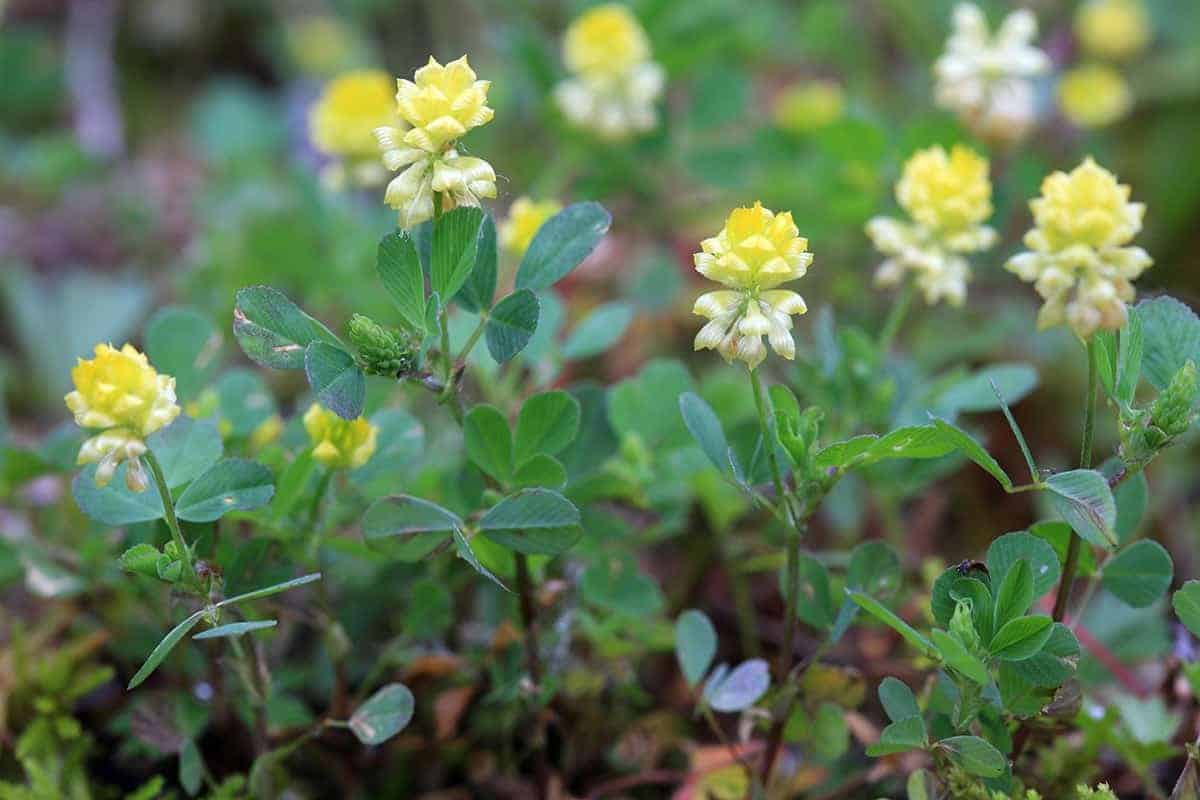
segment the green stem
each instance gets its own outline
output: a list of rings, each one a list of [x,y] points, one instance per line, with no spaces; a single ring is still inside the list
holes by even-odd
[[[1094,337],[1088,340],[1086,353],[1088,361],[1084,427],[1079,461],[1081,470],[1091,468],[1098,390],[1098,378],[1096,366],[1096,346]],[[1072,586],[1078,566],[1079,554],[1082,543],[1078,534],[1072,531],[1069,542],[1061,580],[1053,611],[1053,619],[1061,622],[1065,615]]]
[[[485,328],[488,317],[488,311],[481,311],[478,324],[469,337],[463,346],[455,360],[456,363],[461,363],[465,361],[477,343]]]
[[[167,524],[183,565],[183,575],[185,584],[190,584],[199,592],[203,592],[203,588],[200,584],[193,562],[191,551],[184,538],[175,511],[172,497],[160,464],[152,451],[147,449],[143,457],[149,466],[162,503]]]
[[[760,380],[756,368],[749,371],[763,444],[766,451],[776,497],[776,503],[785,504],[784,488],[780,469],[778,463],[773,433],[774,429],[767,411]]]
[[[915,281],[906,280],[892,307],[880,333],[878,345],[880,352],[886,353],[890,348],[897,334],[911,307],[916,291]]]

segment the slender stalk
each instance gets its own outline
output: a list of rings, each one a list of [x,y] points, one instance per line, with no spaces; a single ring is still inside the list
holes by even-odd
[[[916,291],[915,282],[910,279],[905,281],[887,317],[879,335],[878,346],[879,350],[885,353],[890,350],[892,344],[910,310]]]
[[[191,552],[183,536],[174,508],[174,503],[161,466],[152,451],[147,449],[143,457],[149,466],[164,509],[166,521],[174,542],[180,554],[185,584],[193,585],[197,591],[203,591],[196,573]]]
[[[540,656],[540,649],[536,629],[536,612],[533,594],[533,587],[526,554],[514,553],[516,569],[516,574],[527,666],[536,693],[541,692],[542,680],[542,670]],[[549,797],[550,771],[545,741],[545,727],[540,713],[535,723],[536,737],[534,743],[535,770],[540,800],[545,800]]]
[[[483,333],[488,319],[488,315],[487,311],[482,311],[479,318],[479,322],[461,349],[455,360],[457,364],[464,362],[471,352]]]
[[[1079,463],[1081,469],[1087,469],[1091,467],[1098,391],[1098,378],[1096,366],[1096,346],[1094,337],[1087,342],[1087,393],[1085,403],[1085,416]],[[1061,579],[1053,611],[1053,619],[1061,622],[1065,615],[1078,564],[1081,540],[1078,534],[1072,531],[1069,542]]]
[[[761,651],[753,602],[745,574],[733,566],[734,556],[728,531],[718,526],[714,530],[725,573],[729,582],[734,605],[740,644],[747,657],[758,657]]]
[[[756,369],[749,369],[749,375],[754,397],[763,444],[766,451],[773,482],[777,503],[784,504],[785,500],[783,483],[774,445],[773,426],[767,412],[760,379]]]

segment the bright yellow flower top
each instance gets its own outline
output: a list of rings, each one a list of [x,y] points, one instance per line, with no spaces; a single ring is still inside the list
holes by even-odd
[[[413,128],[404,134],[404,142],[410,146],[430,152],[440,152],[450,143],[464,135],[469,130],[487,123],[493,118],[494,111],[486,105],[490,81],[478,80],[465,55],[443,66],[431,56],[426,66],[415,71],[414,80],[398,79],[396,98],[401,118]]]
[[[344,73],[326,84],[320,96],[309,112],[309,127],[311,140],[316,148],[327,155],[351,157],[375,157],[379,154],[374,132],[377,127],[397,124],[392,78],[384,71],[368,69]]]
[[[990,216],[992,211],[988,160],[965,146],[955,145],[948,154],[940,145],[917,152],[905,164],[902,177],[896,187],[896,196],[899,203],[915,221],[933,230],[954,233],[979,224]]]
[[[696,300],[693,312],[710,320],[697,335],[694,344],[695,349],[716,349],[727,361],[742,360],[753,370],[765,357],[764,334],[776,353],[788,359],[795,358],[791,315],[806,313],[806,304],[797,292],[775,287],[802,277],[814,258],[807,248],[807,239],[800,237],[790,212],[776,214],[757,202],[751,207],[733,209],[719,234],[701,242],[701,252],[694,254],[694,263],[699,274],[730,288],[706,293]]]
[[[1141,52],[1150,40],[1152,35],[1150,18],[1141,0],[1092,0],[1080,6],[1075,17],[1075,32],[1084,50],[1090,55],[1101,58],[1119,60],[1130,58]]]
[[[1114,330],[1123,326],[1127,317],[1126,305],[1136,297],[1132,283],[1153,261],[1141,247],[1128,246],[1142,226],[1145,204],[1130,202],[1130,187],[1119,183],[1114,175],[1088,158],[1070,173],[1056,172],[1044,179],[1041,196],[1029,202],[1036,226],[1023,237],[1029,251],[1015,255],[1005,267],[1034,286],[1045,302],[1039,316],[1039,326],[1043,328],[1066,322],[1082,338],[1088,338],[1098,328]]]
[[[948,154],[940,145],[919,151],[910,158],[896,187],[897,200],[911,218],[912,222],[880,216],[869,220],[866,231],[876,248],[888,257],[876,272],[876,284],[887,287],[897,285],[911,275],[929,304],[945,301],[960,306],[965,300],[970,268],[964,254],[982,251],[992,246],[996,239],[995,231],[982,223],[992,214],[988,160],[965,146],[955,145]]]
[[[108,483],[120,462],[132,459],[128,480],[132,489],[141,490],[145,484],[137,459],[146,451],[144,438],[172,422],[181,412],[176,402],[175,378],[158,374],[144,355],[128,343],[119,350],[108,344],[97,344],[94,349],[94,359],[79,359],[71,374],[75,389],[65,396],[65,402],[80,427],[101,430],[100,434],[85,441],[78,455],[78,463],[98,463],[96,483],[102,486]]]
[[[840,86],[828,81],[812,81],[788,87],[776,99],[773,106],[773,116],[776,124],[785,130],[795,133],[806,133],[829,125],[842,118],[845,108],[845,94]]]
[[[1063,114],[1076,126],[1084,128],[1107,126],[1123,118],[1132,107],[1133,98],[1127,83],[1118,71],[1106,65],[1094,64],[1073,68],[1064,74],[1058,86],[1058,101]]]
[[[500,244],[514,255],[523,255],[544,223],[561,210],[561,205],[554,201],[535,201],[528,197],[520,197],[512,204],[508,216],[499,229]]]
[[[570,71],[591,75],[617,75],[626,73],[635,66],[647,60],[650,55],[650,45],[644,30],[626,6],[614,3],[595,6],[584,13],[570,25],[565,35],[563,53],[565,62]]]
[[[376,451],[378,429],[363,417],[352,420],[345,420],[314,402],[303,416],[303,424],[314,446],[312,451],[314,459],[329,469],[353,469],[363,466]]]

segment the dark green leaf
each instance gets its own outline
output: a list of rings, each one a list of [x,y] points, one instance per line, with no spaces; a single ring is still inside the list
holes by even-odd
[[[492,308],[498,276],[497,241],[495,225],[491,215],[485,213],[479,232],[479,236],[474,265],[469,276],[455,298],[460,306],[473,313]]]
[[[992,630],[999,631],[1010,621],[1024,615],[1033,603],[1035,587],[1031,567],[1028,560],[1022,558],[1017,560],[1007,572],[1000,584],[996,595],[994,617]]]
[[[322,574],[318,572],[308,574],[292,579],[243,593],[226,599],[214,604],[218,608],[259,599],[281,593],[316,581],[321,579]]]
[[[1102,572],[1102,583],[1105,588],[1123,602],[1136,608],[1142,608],[1152,605],[1168,590],[1173,577],[1173,564],[1169,553],[1156,541],[1144,539],[1133,543],[1116,554],[1104,566]]]
[[[622,337],[633,318],[633,305],[623,301],[616,301],[599,306],[580,322],[568,336],[562,348],[562,357],[567,360],[578,360],[590,357],[606,351]]]
[[[155,313],[146,326],[144,337],[146,355],[159,372],[175,378],[177,395],[182,399],[194,399],[211,377],[220,351],[221,338],[211,320],[206,316],[191,308],[168,306]]]
[[[305,351],[312,342],[319,341],[338,346],[338,339],[323,325],[304,312],[279,291],[267,286],[255,286],[242,289],[236,295],[234,313],[234,334],[246,355],[260,365],[277,369],[302,369],[305,365]]]
[[[72,493],[77,505],[88,517],[110,526],[119,526],[160,519],[164,514],[160,496],[154,488],[138,493],[130,491],[126,486],[125,479],[128,463],[119,466],[109,484],[102,488],[95,485],[95,465],[89,465],[75,476],[72,482]]]
[[[386,549],[389,554],[403,561],[416,561],[428,555],[450,536],[453,531],[461,528],[464,522],[452,512],[426,500],[406,495],[401,495],[382,498],[371,505],[363,517],[362,526],[364,538],[370,543],[384,546],[386,539]]]
[[[1188,580],[1174,595],[1172,601],[1173,607],[1178,618],[1193,635],[1200,637],[1200,580]]]
[[[465,416],[463,426],[464,445],[469,459],[480,469],[503,485],[508,485],[513,481],[514,464],[512,435],[504,415],[494,406],[483,404],[473,407]]]
[[[515,440],[515,458],[518,463],[523,462],[538,453],[554,455],[566,448],[579,432],[580,406],[577,400],[566,392],[557,390],[534,395],[525,401],[518,416]]]
[[[951,445],[991,475],[1007,490],[1012,488],[1012,482],[998,462],[972,437],[960,428],[940,418],[934,418],[933,423]]]
[[[256,462],[244,459],[225,459],[218,462],[189,485],[176,502],[176,515],[183,520],[193,522],[208,522],[219,518],[230,511],[255,509],[269,502],[274,493],[274,481],[270,470]]]
[[[1017,561],[1023,559],[1028,562],[1033,582],[1033,593],[1035,599],[1042,596],[1058,583],[1060,572],[1060,562],[1052,546],[1042,539],[1027,532],[1013,532],[1001,536],[994,540],[988,549],[986,561],[994,587],[1002,585],[1008,572]]]
[[[905,683],[894,677],[888,676],[883,679],[878,688],[878,696],[888,718],[893,722],[898,722],[921,714],[915,695]]]
[[[608,230],[611,223],[611,215],[598,203],[589,201],[570,205],[544,223],[535,236],[523,258],[517,272],[516,287],[538,290],[548,288],[571,271],[588,256]]]
[[[556,458],[539,452],[521,464],[514,475],[513,484],[516,488],[524,488],[541,487],[551,489],[560,490],[566,485],[567,475],[565,468]]]
[[[434,221],[430,274],[430,282],[433,291],[443,298],[452,298],[463,286],[475,265],[480,229],[484,214],[479,207],[459,206],[442,215]]]
[[[186,416],[181,416],[169,425],[150,435],[147,439],[147,444],[159,462],[168,486],[173,489],[193,480],[219,460],[223,451],[222,440],[214,420],[194,420]]]
[[[1019,661],[1030,657],[1040,651],[1051,635],[1053,623],[1050,617],[1036,615],[1021,617],[1011,620],[1003,626],[994,634],[988,648],[992,656],[1007,661]]]
[[[699,610],[689,610],[680,615],[675,627],[675,651],[686,681],[689,686],[695,686],[701,680],[708,669],[716,652],[717,640],[715,629],[706,615]]]
[[[939,741],[936,746],[945,751],[951,760],[963,770],[973,775],[988,778],[1000,777],[1008,767],[1008,761],[1005,755],[984,739],[974,736],[955,736]]]
[[[500,545],[525,554],[557,555],[570,548],[583,534],[579,511],[571,502],[557,492],[545,489],[534,488],[520,491],[505,498],[486,512],[477,525],[484,536]]]
[[[422,332],[426,331],[425,318],[426,305],[425,290],[425,280],[419,257],[411,237],[406,230],[387,234],[380,242],[377,257],[377,270],[380,278],[404,322],[415,331]]]
[[[1116,508],[1112,493],[1104,476],[1095,470],[1079,469],[1052,475],[1045,481],[1057,511],[1076,533],[1091,544],[1112,549],[1117,543],[1114,528],[1116,520]]]
[[[198,640],[239,636],[255,631],[271,628],[277,625],[277,620],[249,620],[221,625],[201,632],[191,637]]]
[[[868,746],[866,752],[870,757],[879,757],[921,749],[926,746],[927,738],[925,723],[921,716],[916,715],[907,718],[895,721],[882,731],[879,741]]]
[[[852,552],[847,572],[847,586],[852,589],[860,590],[877,599],[887,599],[894,595],[900,587],[902,575],[899,558],[893,548],[885,542],[877,540],[860,543]]]
[[[495,307],[489,316],[485,326],[485,338],[489,352],[496,363],[503,363],[511,359],[524,348],[537,328],[539,313],[539,304],[537,296],[529,289],[521,289],[503,298]]]
[[[365,399],[365,375],[356,363],[354,357],[340,347],[323,342],[313,342],[308,347],[305,358],[305,370],[308,381],[319,402],[324,406],[344,419],[353,420],[361,415]]]
[[[407,687],[399,683],[391,683],[378,690],[355,711],[348,721],[350,729],[364,745],[377,745],[383,743],[401,731],[410,721],[413,715],[415,705],[413,695]]]
[[[143,664],[128,683],[127,690],[132,690],[142,683],[163,661],[174,647],[201,619],[205,613],[206,609],[202,609],[190,615],[169,631],[152,651]]]
[[[1141,319],[1143,335],[1142,373],[1155,389],[1163,391],[1177,372],[1189,359],[1200,364],[1200,319],[1187,305],[1168,295],[1139,302],[1133,312]]]
[[[685,392],[679,396],[679,406],[685,425],[709,460],[720,472],[727,474],[732,474],[731,452],[719,419],[710,406],[698,395],[693,392]]]

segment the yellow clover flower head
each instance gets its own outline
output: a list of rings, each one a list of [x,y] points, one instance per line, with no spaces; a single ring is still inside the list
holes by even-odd
[[[730,288],[702,294],[695,302],[693,313],[709,319],[695,338],[694,349],[716,349],[727,361],[742,360],[752,370],[767,356],[762,338],[765,334],[775,353],[790,360],[795,354],[791,315],[805,313],[807,309],[803,298],[794,291],[775,288],[804,276],[814,256],[807,250],[808,240],[800,236],[790,212],[776,214],[757,202],[751,207],[733,209],[719,234],[701,242],[701,252],[694,254],[694,263],[699,274]]]
[[[1035,120],[1034,92],[1030,79],[1049,70],[1050,60],[1033,42],[1037,34],[1037,20],[1028,9],[1019,9],[1009,14],[993,35],[982,11],[972,3],[960,3],[954,10],[953,30],[947,41],[945,51],[934,64],[935,94],[938,105],[955,112],[982,139],[1008,144],[1021,139]]]
[[[84,442],[78,455],[78,464],[97,463],[96,482],[99,486],[107,485],[120,463],[128,459],[131,463],[126,475],[130,490],[143,491],[147,483],[138,458],[146,452],[145,437],[172,422],[182,410],[176,403],[175,378],[161,375],[150,365],[146,356],[127,343],[119,350],[108,344],[97,344],[91,360],[79,359],[71,374],[75,389],[65,396],[65,402],[80,427],[103,431]]]
[[[1150,19],[1142,0],[1090,0],[1079,7],[1075,19],[1075,33],[1085,52],[1095,57],[1114,60],[1128,59],[1140,53],[1150,41],[1152,34]]]
[[[636,18],[624,5],[606,4],[590,9],[572,23],[565,35],[563,53],[565,64],[573,75],[555,87],[555,98],[563,114],[573,125],[596,132],[602,137],[615,140],[651,130],[657,125],[656,102],[665,87],[665,72],[652,60],[649,40]]]
[[[1128,245],[1141,228],[1146,205],[1130,201],[1130,187],[1119,183],[1114,175],[1088,158],[1070,173],[1056,172],[1044,179],[1040,197],[1029,202],[1036,226],[1023,237],[1029,251],[1017,254],[1005,266],[1026,282],[1032,282],[1044,302],[1038,318],[1040,329],[1066,322],[1080,338],[1088,339],[1097,328],[1115,330],[1123,326],[1127,318],[1126,304],[1133,301],[1136,293],[1132,283],[1153,261],[1143,248]]]
[[[303,424],[313,444],[313,458],[329,469],[353,469],[363,466],[376,451],[378,429],[363,417],[352,420],[345,420],[314,402],[303,416]]]
[[[507,250],[517,256],[523,255],[544,223],[561,210],[561,205],[554,201],[535,201],[528,197],[519,197],[511,206],[508,217],[500,226],[499,237],[501,245]]]
[[[564,62],[571,71],[586,74],[620,74],[647,60],[650,55],[650,45],[644,30],[626,6],[615,3],[594,6],[572,22],[565,35],[563,47]]]
[[[487,161],[476,157],[461,156],[454,147],[456,140],[471,129],[487,123],[493,118],[493,110],[485,104],[490,82],[478,79],[464,56],[443,66],[431,57],[428,64],[416,71],[413,81],[399,79],[396,99],[401,119],[413,127],[408,130],[386,125],[375,129],[374,134],[381,150],[384,165],[388,170],[401,172],[386,187],[384,202],[398,211],[399,223],[402,228],[411,228],[434,216],[434,195],[440,195],[442,212],[461,205],[479,206],[481,198],[496,197],[495,171]]]
[[[1082,128],[1102,127],[1119,121],[1130,111],[1134,99],[1126,81],[1118,71],[1106,65],[1093,64],[1073,68],[1063,75],[1058,88],[1058,101],[1063,114],[1075,125]]]
[[[897,201],[913,222],[878,216],[868,222],[866,230],[876,248],[889,257],[879,267],[875,280],[879,286],[895,286],[911,274],[930,305],[945,300],[953,305],[964,303],[970,269],[964,254],[982,251],[992,246],[997,238],[994,230],[983,223],[992,213],[988,160],[965,146],[955,145],[948,154],[940,145],[917,152],[907,162],[896,188]]]
[[[398,121],[392,91],[392,80],[384,71],[369,69],[352,71],[339,76],[328,83],[311,109],[308,118],[310,137],[315,149],[336,160],[323,176],[333,186],[342,186],[349,180],[355,184],[364,186],[380,183],[385,174],[378,161],[378,147],[374,133],[376,127],[396,125]]]
[[[819,80],[794,85],[785,89],[776,99],[773,105],[773,117],[779,127],[792,133],[803,134],[825,127],[841,119],[845,110],[845,93],[837,83]]]

